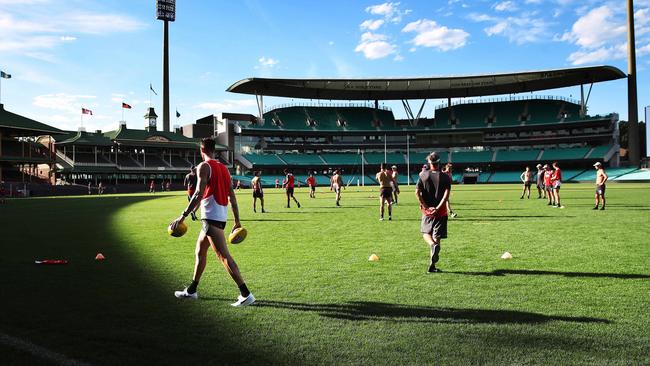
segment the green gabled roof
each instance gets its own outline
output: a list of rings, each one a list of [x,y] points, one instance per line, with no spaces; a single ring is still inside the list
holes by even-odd
[[[34,120],[5,110],[3,104],[0,104],[0,128],[4,128],[18,130],[25,133],[33,132],[33,135],[44,134],[59,134],[64,132],[56,128]]]
[[[53,136],[55,140],[57,145],[79,145],[102,146],[112,146],[113,142],[107,137],[103,134],[97,133],[91,133],[83,131],[79,131],[79,132]]]
[[[156,146],[168,146],[194,148],[198,147],[199,141],[174,132],[160,131],[153,131],[129,129],[123,126],[122,126],[117,130],[111,131],[104,133],[104,136],[111,139],[120,144],[128,145],[145,146],[155,147]]]

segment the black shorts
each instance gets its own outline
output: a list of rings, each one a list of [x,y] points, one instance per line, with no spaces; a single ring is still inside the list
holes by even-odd
[[[258,191],[254,190],[253,193],[253,198],[263,198],[264,196],[263,191]]]
[[[443,239],[447,238],[447,226],[448,216],[433,218],[423,215],[422,214],[421,225],[421,232],[424,234],[429,234],[433,237]]]
[[[294,193],[294,189],[293,187],[290,187],[286,188],[286,194],[289,195],[293,195]]]
[[[600,185],[596,185],[596,188],[595,193],[598,195],[604,195],[606,190],[606,185],[604,184]]]
[[[527,187],[531,187],[531,182],[530,181],[528,182],[524,182],[524,186]]]
[[[314,186],[310,186],[310,190],[313,192],[315,192],[316,187]]]
[[[382,187],[380,190],[380,197],[386,199],[390,200],[392,197],[392,188],[390,187]]]
[[[207,234],[211,225],[218,228],[222,230],[225,228],[226,223],[222,221],[213,220],[207,219],[201,219],[203,232]]]

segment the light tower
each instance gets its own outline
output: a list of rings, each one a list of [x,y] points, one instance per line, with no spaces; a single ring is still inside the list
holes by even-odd
[[[163,21],[163,94],[163,131],[170,131],[169,95],[169,45],[168,36],[169,22],[175,21],[175,4],[176,0],[157,0],[157,19]]]
[[[634,23],[634,13],[633,0],[627,0],[628,40],[628,129],[628,157],[630,165],[638,167],[640,162],[640,144],[638,128],[638,114],[637,91],[636,68],[635,36]]]

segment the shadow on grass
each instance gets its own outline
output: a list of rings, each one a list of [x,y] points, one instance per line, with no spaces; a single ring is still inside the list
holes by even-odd
[[[0,259],[0,268],[12,275],[0,277],[0,286],[4,293],[21,294],[1,298],[0,313],[12,315],[0,317],[0,331],[79,360],[99,365],[180,364],[210,363],[229,364],[254,364],[295,363],[294,356],[247,331],[249,325],[237,320],[227,302],[222,303],[223,311],[206,317],[205,304],[181,302],[173,296],[173,291],[180,288],[183,279],[177,279],[177,274],[158,266],[147,255],[156,254],[156,246],[165,247],[164,223],[152,222],[145,211],[127,210],[129,206],[169,197],[163,196],[107,196],[100,199],[76,198],[16,201],[9,210],[0,211],[0,221],[13,229],[2,232],[2,240],[5,253]],[[69,259],[67,266],[36,266],[33,260],[38,258]],[[36,364],[39,359],[26,353],[14,364]],[[121,233],[117,220],[130,226],[128,234]],[[100,263],[93,259],[99,250],[108,258]],[[159,254],[170,256],[169,247]]]
[[[523,269],[519,270],[507,269],[499,269],[489,272],[461,272],[445,271],[445,273],[476,276],[495,276],[518,275],[551,275],[568,277],[601,278],[628,279],[650,279],[650,275],[644,274],[630,274],[608,273],[578,272],[549,271],[541,270],[529,270]]]
[[[336,319],[357,321],[378,320],[401,322],[449,323],[469,323],[481,324],[485,323],[504,324],[539,324],[554,321],[559,321],[585,323],[610,323],[605,319],[586,317],[555,316],[512,310],[500,310],[427,307],[360,301],[350,302],[343,304],[316,304],[261,300],[256,303],[256,306],[278,308],[317,313],[322,316]]]

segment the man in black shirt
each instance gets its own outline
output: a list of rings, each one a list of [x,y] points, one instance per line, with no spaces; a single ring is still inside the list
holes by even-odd
[[[431,257],[428,272],[431,273],[441,272],[435,266],[439,258],[441,239],[447,238],[447,222],[448,216],[446,204],[448,200],[451,188],[451,180],[448,175],[440,172],[440,158],[436,152],[432,152],[427,158],[430,170],[423,170],[419,175],[419,179],[416,188],[416,194],[422,212],[421,227],[424,241],[431,247]]]

